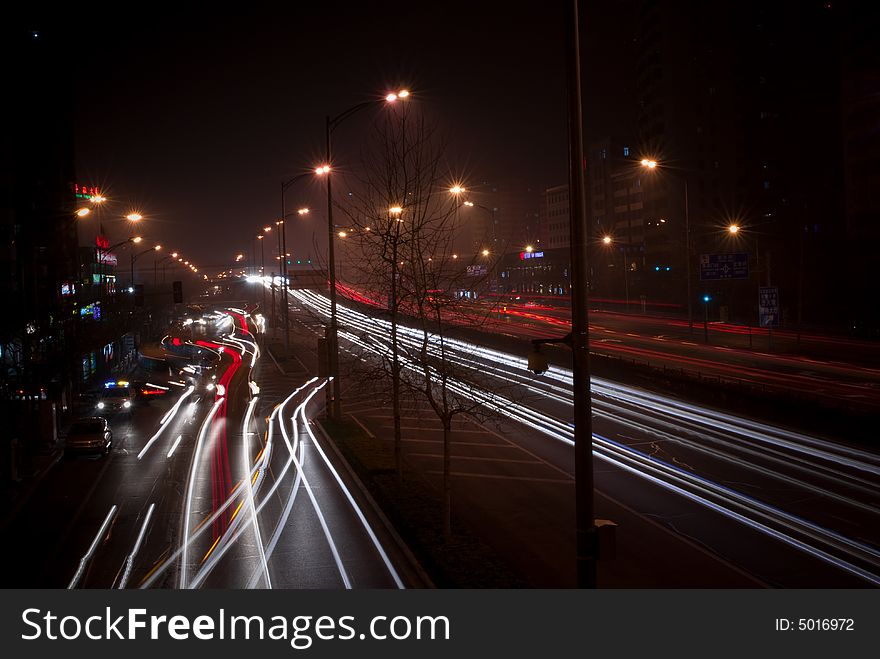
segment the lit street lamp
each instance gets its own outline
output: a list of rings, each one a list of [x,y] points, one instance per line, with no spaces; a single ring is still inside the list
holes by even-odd
[[[693,334],[693,317],[691,283],[691,255],[689,214],[688,185],[686,177],[681,176],[684,186],[685,235],[686,288],[687,304],[689,332]],[[658,167],[658,163],[654,160],[645,158],[641,160],[641,166],[649,170],[653,170]]]
[[[328,365],[333,384],[332,389],[328,386],[328,396],[332,396],[329,407],[330,415],[335,421],[341,419],[341,384],[339,376],[337,335],[338,331],[337,313],[336,278],[334,256],[334,225],[332,211],[331,167],[332,163],[332,132],[346,119],[366,108],[384,103],[393,103],[400,99],[407,99],[410,95],[409,90],[404,89],[389,93],[381,100],[371,100],[356,105],[332,118],[328,114],[325,119],[325,163],[315,170],[316,174],[324,175],[326,179],[328,238],[328,261],[331,315],[327,331]]]
[[[623,279],[626,305],[624,310],[629,311],[630,303],[628,284],[628,277],[627,273],[628,269],[628,260],[626,252],[627,245],[622,245],[622,255]],[[603,244],[610,247],[614,242],[612,237],[608,235],[605,235],[602,240]]]
[[[131,258],[131,272],[130,285],[133,286],[135,282],[134,271],[134,267],[136,260],[145,254],[152,252],[157,252],[162,249],[162,245],[155,245],[155,246],[136,254],[132,251]],[[140,240],[138,239],[131,242],[140,242]]]

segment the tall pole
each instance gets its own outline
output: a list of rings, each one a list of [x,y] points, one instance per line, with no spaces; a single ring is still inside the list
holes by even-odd
[[[283,182],[281,188],[282,214],[280,221],[281,234],[280,238],[281,243],[280,266],[282,283],[283,285],[281,299],[281,310],[283,317],[285,332],[285,346],[288,351],[290,347],[289,321],[288,304],[288,297],[286,249],[286,212],[285,195],[286,187]]]
[[[276,238],[278,259],[279,274],[278,272],[279,280],[282,276],[282,267],[281,236],[281,224],[282,220],[276,223]],[[281,324],[279,316],[280,314],[280,299],[279,297],[278,308],[275,310],[275,302],[273,297],[273,311],[275,320],[272,327],[276,327]],[[274,296],[275,287],[274,282],[274,273],[273,275],[273,296]],[[282,212],[284,209],[284,203],[282,197]]]
[[[685,219],[685,240],[686,262],[686,283],[687,305],[689,329],[689,333],[693,335],[693,318],[692,303],[691,280],[691,254],[690,239],[689,216],[688,183],[685,178],[684,183]]]
[[[332,210],[332,193],[331,186],[332,170],[326,174],[328,238],[328,261],[329,289],[331,312],[330,322],[327,331],[328,364],[330,375],[333,379],[332,392],[332,403],[330,407],[331,418],[337,421],[341,419],[341,385],[339,376],[337,330],[337,306],[334,237],[334,228]],[[331,132],[332,128],[330,116],[326,116],[325,126],[326,148],[326,165],[331,166]]]
[[[265,269],[265,259],[264,244],[265,240],[263,234],[259,237],[261,249],[261,256],[260,279],[262,294],[262,312],[266,313],[266,292],[264,283]]]
[[[588,304],[588,265],[587,261],[588,227],[585,204],[583,138],[579,33],[579,0],[570,0],[566,34],[567,38],[568,111],[571,219],[570,223],[572,315],[571,345],[573,356],[573,403],[574,413],[577,583],[579,588],[595,588],[597,584],[596,564],[597,537],[594,519],[593,490],[592,427],[589,350]]]

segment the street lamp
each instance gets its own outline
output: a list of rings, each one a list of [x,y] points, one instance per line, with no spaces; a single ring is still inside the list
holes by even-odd
[[[627,273],[628,269],[628,260],[626,252],[627,245],[623,244],[622,249],[622,265],[623,269],[622,273],[623,277],[626,307],[625,308],[627,313],[629,310],[630,302],[628,286],[628,278]],[[613,243],[613,239],[610,235],[606,235],[602,239],[603,244],[610,247]]]
[[[143,217],[140,213],[136,212],[131,212],[125,216],[126,219],[132,222],[137,222],[143,219]]]
[[[738,233],[740,229],[740,228],[736,223],[729,225],[727,229],[729,233],[734,235]]]
[[[260,275],[260,281],[262,292],[262,304],[263,308],[262,313],[265,313],[266,301],[266,295],[264,283],[265,271],[264,235],[260,234],[255,237],[260,241],[261,264]]]
[[[332,157],[332,132],[345,120],[363,109],[384,103],[393,103],[401,99],[407,99],[410,95],[409,89],[401,89],[396,92],[390,92],[381,100],[375,99],[355,105],[332,118],[328,114],[325,118],[325,159],[323,164],[314,170],[317,175],[325,175],[327,196],[328,252],[328,262],[331,312],[330,322],[327,331],[328,364],[331,378],[333,379],[332,396],[332,403],[329,407],[332,419],[337,420],[341,419],[341,384],[339,376],[337,333],[338,328],[337,315],[336,280],[334,257],[334,225],[332,211],[331,167],[333,162]],[[331,389],[328,385],[328,396]]]
[[[285,221],[287,217],[286,206],[286,191],[296,182],[313,175],[311,171],[301,173],[286,181],[281,183],[281,219],[275,223],[280,227],[280,233],[278,237],[278,244],[280,259],[280,272],[283,284],[282,309],[285,332],[285,346],[288,351],[290,347],[290,338],[288,304],[288,286],[289,280],[287,268],[286,229]],[[301,208],[296,212],[301,216],[309,211]],[[320,174],[321,167],[315,169],[315,174]]]
[[[85,217],[86,216],[91,212],[89,208],[84,207],[82,208],[81,208],[76,211],[76,215],[81,218]]]
[[[685,177],[681,176],[684,186],[685,235],[686,288],[689,332],[693,334],[693,317],[691,283],[691,256],[690,235],[689,214],[688,183]],[[645,158],[641,160],[641,166],[649,170],[653,170],[658,167],[658,163],[654,160]]]
[[[152,247],[141,252],[136,254],[132,251],[131,258],[131,286],[133,286],[135,282],[134,275],[134,267],[136,260],[145,254],[152,252],[156,252],[161,251],[162,247],[161,245],[156,245]],[[140,238],[136,239],[133,239],[132,242],[140,242]]]

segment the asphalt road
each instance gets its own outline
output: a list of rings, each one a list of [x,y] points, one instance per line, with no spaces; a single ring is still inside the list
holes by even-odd
[[[248,316],[229,310],[211,315],[190,342],[216,357],[213,367],[201,372],[193,368],[153,381],[169,391],[135,407],[131,417],[111,418],[115,442],[108,457],[65,459],[52,468],[3,532],[3,587],[133,588],[137,587],[210,588],[394,588],[407,586],[394,564],[401,559],[373,514],[360,501],[356,490],[315,431],[312,418],[319,406],[315,402],[325,382],[306,376],[296,379],[282,375],[256,345],[257,324]]]
[[[594,450],[599,509],[627,518],[641,531],[635,535],[621,525],[622,551],[632,569],[616,570],[613,563],[604,568],[606,585],[654,585],[672,580],[680,585],[727,586],[746,577],[767,585],[793,587],[854,587],[880,584],[880,556],[877,517],[880,512],[880,457],[849,443],[847,436],[817,437],[807,429],[781,428],[618,383],[594,380]],[[556,366],[540,379],[526,373],[522,358],[494,350],[491,332],[479,345],[463,342],[446,344],[450,354],[472,381],[494,393],[482,399],[494,412],[495,433],[461,429],[453,460],[456,512],[538,585],[573,585],[571,520],[573,520],[570,373]],[[346,348],[365,360],[387,351],[388,328],[383,321],[343,307],[340,320]],[[688,570],[673,557],[659,555],[662,543],[646,545],[646,520],[730,568],[727,572],[706,568],[702,574]],[[439,476],[436,430],[412,425],[405,443],[409,463],[436,480]],[[359,398],[351,394],[347,409],[378,437],[389,437],[387,411],[358,409]],[[325,298],[312,292],[294,292],[297,303],[320,319],[328,312]],[[412,423],[431,417],[422,410],[412,410]],[[481,395],[463,384],[459,394],[465,398]],[[627,580],[634,572],[642,576],[635,583]],[[662,574],[645,567],[654,562]],[[417,338],[404,331],[404,342]]]
[[[709,342],[705,343],[702,323],[696,324],[691,334],[687,321],[653,316],[592,311],[590,318],[591,352],[597,354],[703,377],[712,377],[757,388],[790,393],[810,401],[863,411],[880,412],[880,343],[805,333],[800,344],[792,331],[775,332],[775,342],[766,330],[719,323],[709,323]],[[476,327],[487,333],[526,339],[560,338],[570,331],[570,310],[562,308],[521,304],[492,305],[476,303],[464,304],[443,312],[447,322],[466,327]],[[361,310],[367,310],[376,301],[344,287],[342,292],[358,303]]]

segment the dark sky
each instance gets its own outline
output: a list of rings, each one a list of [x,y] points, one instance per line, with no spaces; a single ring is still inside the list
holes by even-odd
[[[77,86],[77,170],[80,181],[102,185],[113,199],[129,199],[149,217],[143,232],[166,246],[183,251],[208,270],[228,264],[234,254],[249,247],[253,234],[280,214],[279,182],[321,161],[324,117],[403,85],[412,90],[420,111],[432,112],[452,137],[453,168],[468,182],[524,178],[537,188],[566,181],[563,11],[561,2],[401,2],[237,4],[234,9],[203,4],[182,10],[163,3],[146,3],[134,14],[110,8],[70,25],[79,35],[72,59],[82,84]],[[371,109],[345,123],[334,135],[335,161],[354,163],[359,136],[369,129]],[[324,216],[321,210],[288,235],[293,252],[312,251],[312,237]],[[304,204],[320,209],[320,186],[308,180],[290,191],[289,206]],[[600,56],[609,30],[599,21],[591,21],[589,28],[600,36],[584,51]],[[586,101],[589,122],[605,105],[594,96]],[[624,29],[610,39],[626,39]]]

